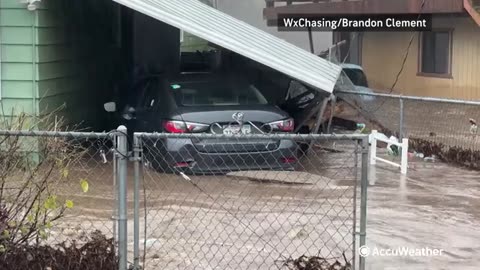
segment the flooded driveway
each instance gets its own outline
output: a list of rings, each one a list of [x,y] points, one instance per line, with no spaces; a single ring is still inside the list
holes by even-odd
[[[146,245],[147,269],[209,269],[213,265],[221,266],[225,269],[278,269],[277,260],[289,255],[296,256],[318,252],[331,257],[351,248],[353,197],[355,179],[351,155],[347,158],[344,154],[330,154],[328,159],[318,156],[318,161],[323,160],[321,168],[313,161],[303,168],[322,177],[306,185],[253,182],[243,178],[222,176],[193,178],[203,191],[197,189],[179,176],[168,175],[151,172],[145,172],[148,201],[145,205],[141,191],[141,256]],[[367,245],[370,249],[426,248],[443,250],[442,255],[426,257],[416,256],[370,256],[366,258],[368,270],[389,269],[452,269],[471,270],[480,268],[480,173],[439,163],[430,163],[419,160],[411,163],[407,178],[400,175],[396,170],[380,165],[369,169]],[[110,236],[114,235],[112,216],[113,198],[111,167],[107,164],[92,170],[87,170],[92,190],[79,196],[68,195],[76,202],[75,214],[65,218],[57,227],[60,231],[53,233],[57,239],[72,237],[80,232],[98,229]],[[133,182],[129,180],[129,250],[133,251],[132,192]],[[300,178],[298,174],[289,174],[292,181]],[[144,224],[144,206],[148,207]],[[133,174],[133,168],[129,167],[129,174]],[[93,175],[102,177],[94,180]],[[337,163],[344,156],[343,163]]]
[[[375,247],[382,249],[395,249],[401,247],[416,249],[426,248],[435,249],[443,249],[442,255],[425,257],[417,256],[367,256],[367,269],[375,270],[380,269],[458,269],[467,270],[480,269],[480,173],[450,166],[440,163],[429,163],[422,161],[417,161],[410,164],[410,168],[407,177],[391,171],[389,167],[376,166],[370,168],[370,186],[368,192],[368,210],[367,245],[371,250]]]

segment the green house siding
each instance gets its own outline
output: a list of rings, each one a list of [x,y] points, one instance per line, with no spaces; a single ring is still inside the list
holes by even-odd
[[[76,78],[81,72],[80,65],[73,52],[67,35],[68,31],[65,25],[65,17],[62,13],[62,4],[60,0],[48,0],[49,4],[41,9],[37,11],[36,32],[36,50],[35,61],[37,66],[36,73],[38,93],[38,102],[40,115],[45,115],[54,112],[58,115],[65,118],[65,125],[72,126],[82,121],[81,116],[83,108],[80,98],[81,94],[87,92],[80,87]]]
[[[36,11],[28,11],[26,5],[17,0],[0,0],[0,32],[1,72],[0,77],[1,105],[0,115],[9,116],[23,112],[36,116],[42,116],[54,112],[65,117],[65,124],[71,127],[78,124],[83,123],[83,127],[98,128],[98,115],[106,98],[100,94],[108,95],[107,89],[112,89],[107,80],[111,60],[109,44],[100,37],[112,35],[104,30],[94,36],[88,34],[97,29],[94,24],[99,21],[99,17],[105,17],[106,21],[112,19],[104,15],[105,5],[98,11],[96,17],[90,17],[98,0],[87,0],[81,1],[82,11],[76,7],[70,8],[73,2],[62,0],[54,0],[42,1]],[[108,3],[107,8],[113,9],[113,5],[105,1],[102,3]]]
[[[107,25],[111,23],[106,8],[114,8],[109,1],[88,0],[71,2],[63,0],[48,0],[48,5],[37,11],[38,15],[35,28],[37,32],[36,41],[36,53],[35,58],[37,67],[36,72],[39,102],[39,111],[41,115],[54,111],[65,118],[65,125],[72,126],[80,125],[84,128],[97,129],[101,127],[98,116],[103,109],[102,105],[105,99],[102,95],[112,88],[107,83],[107,78],[110,78],[108,68],[111,64],[109,53],[109,44],[102,37],[108,37],[110,33],[98,32],[102,25]],[[96,17],[95,7],[103,4]],[[107,23],[101,21],[98,16],[106,17]]]
[[[1,56],[0,60],[1,70],[0,78],[1,82],[1,109],[0,114],[7,116],[15,115],[21,112],[23,112],[33,115],[37,115],[37,101],[35,77],[34,48],[35,29],[34,24],[35,18],[35,14],[27,10],[24,5],[15,0],[0,0],[0,44]]]

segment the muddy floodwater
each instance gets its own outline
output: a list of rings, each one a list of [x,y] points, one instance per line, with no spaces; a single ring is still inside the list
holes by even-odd
[[[163,174],[151,171],[145,171],[146,204],[141,190],[141,256],[145,255],[148,269],[279,269],[278,261],[288,256],[317,255],[328,257],[338,257],[344,250],[350,259],[353,254],[353,237],[353,220],[355,216],[358,231],[358,215],[353,214],[355,182],[360,180],[355,174],[352,156],[342,159],[342,154],[329,154],[329,158],[317,157],[323,162],[321,167],[310,160],[303,168],[304,173],[315,169],[317,176],[302,184],[297,183],[305,174],[282,172],[277,178],[290,179],[290,183],[253,181],[255,177],[204,176],[191,178],[203,190],[201,191],[179,176]],[[409,269],[454,269],[469,270],[480,269],[480,173],[439,163],[416,160],[411,162],[407,176],[402,176],[391,167],[379,165],[369,168],[367,244],[370,250],[424,249],[441,250],[441,255],[435,256],[370,255],[366,259],[368,269]],[[114,200],[111,164],[103,164],[91,169],[87,168],[82,172],[90,182],[90,192],[82,193],[76,185],[63,188],[63,194],[75,202],[74,212],[57,225],[52,233],[56,241],[75,238],[97,228],[110,237],[116,234],[112,219]],[[128,182],[129,231],[129,261],[132,261],[133,249],[133,181]],[[134,169],[129,167],[130,180]],[[261,177],[273,178],[270,174]]]
[[[438,256],[370,256],[366,258],[367,264],[367,269],[375,270],[380,269],[456,269],[469,270],[480,269],[480,173],[450,166],[439,163],[429,163],[422,161],[417,161],[410,164],[409,174],[405,177],[391,171],[389,167],[378,166],[370,168],[370,186],[368,192],[368,211],[367,244],[371,252],[374,248],[383,249],[394,249],[404,247],[411,249],[443,249],[442,254]]]

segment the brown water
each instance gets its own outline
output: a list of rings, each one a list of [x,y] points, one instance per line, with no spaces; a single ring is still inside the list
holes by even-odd
[[[313,185],[285,185],[257,182],[222,176],[193,178],[209,195],[201,192],[178,176],[160,174],[150,171],[145,174],[147,181],[147,233],[145,238],[143,230],[143,210],[141,224],[141,239],[146,240],[148,269],[221,269],[273,269],[279,269],[274,264],[275,260],[287,255],[298,256],[304,253],[316,253],[317,245],[327,247],[322,251],[326,256],[341,251],[335,246],[340,244],[347,249],[351,233],[348,221],[342,226],[342,222],[350,219],[351,199],[354,183],[345,169],[332,174],[327,170],[322,171],[332,180],[323,180]],[[367,269],[456,269],[467,270],[480,269],[480,173],[437,163],[429,163],[419,160],[411,162],[407,178],[400,175],[396,170],[378,165],[369,169],[367,244],[370,248],[430,248],[443,249],[443,255],[434,257],[380,256],[367,256]],[[91,190],[86,194],[75,192],[69,195],[75,202],[75,215],[62,220],[53,233],[54,239],[59,241],[77,236],[93,229],[99,229],[109,235],[113,235],[113,227],[111,219],[113,201],[110,168],[106,165],[88,171],[88,175],[96,175],[96,170],[102,171],[102,179],[95,181],[91,178]],[[132,195],[130,191],[129,196],[129,250],[133,251]],[[129,191],[134,184],[129,180]],[[340,230],[334,230],[335,226],[340,226]],[[143,209],[143,195],[141,205]]]
[[[368,192],[368,211],[367,246],[393,249],[398,247],[421,248],[427,247],[445,250],[442,256],[424,257],[392,256],[388,257],[372,256],[367,257],[367,269],[480,269],[480,174],[476,171],[470,171],[445,165],[440,163],[427,163],[423,161],[418,161],[410,164],[411,167],[407,177],[401,176],[387,168],[377,166],[370,169],[370,179],[371,185]]]

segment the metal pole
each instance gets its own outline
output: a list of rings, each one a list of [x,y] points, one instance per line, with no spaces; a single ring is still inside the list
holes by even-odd
[[[356,265],[356,258],[357,250],[356,252],[357,238],[357,207],[358,185],[358,161],[359,145],[359,141],[358,139],[355,143],[355,148],[354,169],[355,167],[354,176],[354,180],[353,201],[353,229],[352,227],[353,235],[353,256],[352,261],[353,269],[355,269]]]
[[[318,112],[316,122],[314,127],[312,131],[311,129],[311,134],[317,134],[322,123],[323,116],[329,101],[329,98],[325,98],[325,99],[323,102],[322,106]],[[315,141],[313,140],[312,139],[309,143],[309,147],[308,148],[305,152],[305,154],[308,154],[309,151],[312,147]]]
[[[336,97],[332,95],[331,107],[331,111],[330,115],[326,132],[329,133],[331,133],[331,127],[335,111],[336,105]]]
[[[128,156],[127,137],[127,128],[124,126],[119,126],[117,130],[119,134],[117,135],[118,141],[117,155],[118,157],[117,169],[118,173],[118,241],[119,270],[127,270],[127,251],[128,253],[127,244],[127,183],[127,161]]]
[[[325,98],[325,99],[323,102],[322,106],[318,112],[315,125],[313,131],[310,133],[314,134],[317,134],[319,130],[321,123],[322,125],[323,116],[325,112],[328,105],[329,100],[330,102],[330,96],[329,98]]]
[[[401,98],[399,99],[400,105],[400,115],[399,132],[399,140],[402,140],[403,138],[404,132],[403,134],[404,124],[404,106],[403,99]]]
[[[308,27],[308,35],[310,48],[310,52],[313,54],[315,54],[314,47],[313,38],[312,31],[311,27]]]
[[[366,221],[367,215],[367,198],[368,176],[368,152],[369,146],[368,137],[362,140],[362,155],[361,178],[361,197],[360,208],[361,206],[360,213],[360,247],[365,246],[366,244],[366,229],[367,219]],[[360,265],[360,270],[365,270],[365,257],[361,255],[359,259]]]
[[[141,177],[140,172],[140,167],[141,159],[140,154],[142,149],[141,146],[140,139],[138,136],[134,136],[134,150],[133,148],[134,154],[134,270],[140,270],[139,260],[140,256],[139,247],[140,242],[139,238],[140,236],[139,225],[139,182]]]
[[[118,205],[118,200],[119,196],[118,195],[117,166],[117,156],[116,152],[117,146],[117,138],[116,136],[113,140],[113,190],[115,201],[115,205],[119,206]],[[117,233],[118,213],[118,207],[117,207],[113,209],[112,217],[113,221],[113,231],[114,241],[117,242],[118,240]]]

